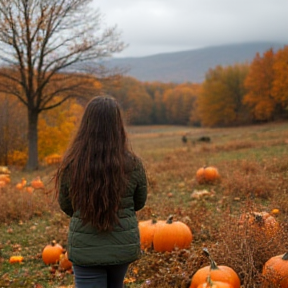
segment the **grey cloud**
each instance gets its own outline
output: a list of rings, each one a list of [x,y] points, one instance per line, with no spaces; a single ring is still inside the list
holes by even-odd
[[[160,53],[192,49],[200,47],[243,42],[268,41],[275,41],[283,43],[288,42],[288,36],[287,32],[288,22],[287,12],[288,10],[288,0],[282,0],[199,0],[125,0],[121,1],[117,0],[94,0],[95,7],[99,7],[101,13],[104,14],[106,23],[111,26],[116,24],[122,33],[123,39],[130,46],[118,56],[142,56]]]

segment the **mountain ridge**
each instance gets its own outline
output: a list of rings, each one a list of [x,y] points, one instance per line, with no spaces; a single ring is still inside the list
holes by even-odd
[[[125,76],[130,76],[142,82],[153,82],[153,81],[182,83],[186,82],[199,83],[204,82],[205,76],[209,69],[216,67],[218,65],[226,66],[238,63],[249,63],[255,58],[257,51],[260,55],[271,48],[275,51],[281,49],[286,45],[285,43],[271,42],[250,42],[252,43],[233,44],[207,47],[184,51],[161,53],[147,56],[135,57],[112,58],[104,62],[104,65],[109,68],[113,68],[117,67],[126,70]]]

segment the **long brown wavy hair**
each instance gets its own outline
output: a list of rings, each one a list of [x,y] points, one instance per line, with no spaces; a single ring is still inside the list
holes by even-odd
[[[74,211],[79,210],[84,225],[89,223],[101,231],[111,230],[114,224],[118,223],[117,211],[119,209],[121,197],[125,191],[127,183],[127,172],[131,167],[132,160],[136,157],[129,147],[119,104],[113,97],[107,96],[98,96],[89,101],[86,107],[78,130],[75,136],[65,154],[55,176],[55,180],[56,198],[59,193],[61,179],[68,177],[69,185],[69,196],[71,200]]]

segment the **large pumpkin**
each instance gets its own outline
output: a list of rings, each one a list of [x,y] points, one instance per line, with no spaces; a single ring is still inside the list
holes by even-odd
[[[176,248],[183,249],[189,248],[192,241],[193,237],[192,233],[189,227],[184,223],[180,221],[173,221],[173,217],[174,216],[170,215],[167,220],[157,224],[154,235],[153,242],[153,246],[155,251],[160,252],[168,251],[169,252]]]
[[[220,175],[217,168],[212,166],[205,166],[197,170],[196,175],[196,179],[199,184],[211,184],[216,182],[219,181],[220,177]]]
[[[252,232],[255,232],[259,237],[266,236],[270,238],[274,236],[279,231],[280,227],[280,226],[276,218],[267,212],[263,211],[264,212],[254,212],[246,213],[241,215],[240,218],[239,224],[242,225],[248,225],[248,228],[253,229]]]
[[[262,274],[264,277],[264,286],[262,286],[266,288],[273,286],[271,287],[287,288],[288,286],[288,251],[284,254],[275,256],[269,259],[264,265],[263,269]]]
[[[156,228],[157,225],[163,223],[163,220],[159,221],[156,219],[155,215],[152,215],[152,219],[147,220],[139,221],[138,225],[140,234],[140,241],[141,249],[144,250],[152,248],[154,235]]]
[[[211,287],[204,284],[207,283],[207,277],[209,277],[213,283],[215,281],[219,282],[226,283],[226,286],[214,286],[217,287],[227,287],[240,288],[240,280],[237,274],[233,269],[229,267],[224,265],[220,265],[218,266],[214,260],[212,258],[209,252],[205,247],[203,251],[205,255],[209,257],[210,263],[210,265],[208,266],[203,267],[196,271],[191,280],[191,283],[190,288],[209,287]],[[205,285],[207,286],[202,286]]]
[[[54,240],[51,242],[52,243],[45,246],[42,252],[42,258],[44,263],[47,264],[53,264],[57,263],[60,259],[60,257],[63,252],[63,247]]]

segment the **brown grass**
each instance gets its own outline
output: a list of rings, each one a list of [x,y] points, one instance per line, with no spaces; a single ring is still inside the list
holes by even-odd
[[[143,160],[146,167],[149,186],[146,207],[137,213],[139,220],[150,219],[153,212],[160,219],[165,219],[172,213],[175,220],[186,222],[193,234],[193,241],[189,249],[163,253],[157,253],[153,250],[143,251],[140,259],[131,265],[127,274],[127,279],[134,279],[125,286],[130,287],[166,288],[165,287],[189,288],[192,276],[199,268],[209,265],[209,260],[203,255],[202,248],[207,247],[217,264],[229,266],[235,270],[241,279],[242,288],[258,288],[263,287],[262,269],[265,262],[272,256],[284,254],[288,247],[288,141],[288,124],[278,123],[261,126],[218,129],[189,129],[185,127],[139,127],[131,129],[131,142],[135,151]],[[52,202],[51,183],[49,183],[53,170],[40,170],[47,185],[47,191],[36,191],[32,195],[15,190],[15,184],[24,176],[17,170],[12,173],[13,185],[0,191],[0,222],[6,225],[3,231],[7,231],[8,223],[34,221],[35,217],[39,219],[49,215],[50,221],[50,237],[57,231],[57,239],[65,246],[67,242],[66,236],[69,219],[63,216],[56,203]],[[240,225],[239,221],[242,214],[255,211],[259,212],[264,211],[269,212],[276,207],[281,212],[275,216],[280,226],[276,234],[267,236],[262,230],[256,229],[245,222]],[[218,183],[201,185],[195,180],[196,171],[204,165],[212,165],[218,168],[221,178]],[[191,197],[193,192],[206,190],[210,194],[197,199]],[[193,141],[203,135],[211,136],[211,143],[201,143]],[[188,143],[182,144],[181,137],[188,132]],[[26,177],[32,179],[34,175],[23,175]],[[52,287],[53,277],[48,287]],[[271,284],[268,288],[277,288]]]

